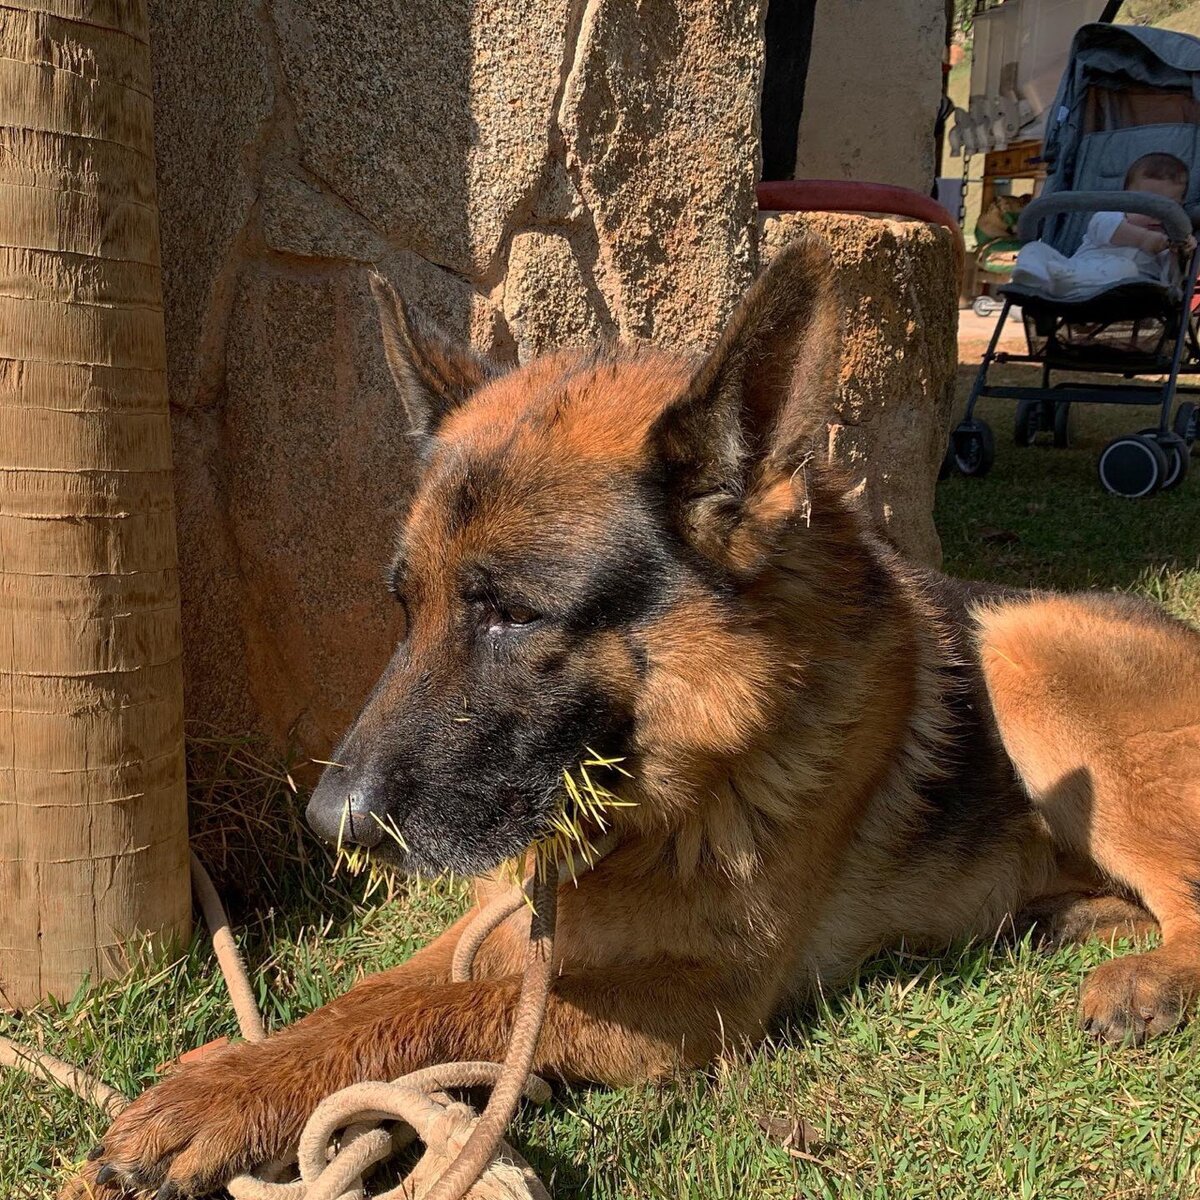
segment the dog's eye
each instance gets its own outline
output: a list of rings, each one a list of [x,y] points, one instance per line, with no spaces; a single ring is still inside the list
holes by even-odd
[[[532,624],[538,620],[538,614],[531,609],[520,605],[510,605],[506,606],[492,605],[487,610],[485,614],[485,623],[491,630],[500,631],[510,628],[524,627]]]

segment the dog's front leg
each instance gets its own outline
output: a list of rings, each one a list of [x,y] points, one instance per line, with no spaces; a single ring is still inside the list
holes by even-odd
[[[407,980],[383,975],[365,981],[346,995],[262,1043],[231,1046],[182,1069],[144,1094],[117,1118],[104,1140],[102,1153],[89,1167],[72,1194],[87,1195],[83,1183],[166,1190],[165,1195],[201,1195],[218,1187],[234,1174],[275,1157],[296,1139],[310,1111],[330,1092],[361,1080],[391,1078],[431,1063],[504,1057],[521,981],[515,976],[458,983]],[[757,1037],[767,1013],[744,998],[762,989],[733,987],[704,968],[683,964],[648,968],[626,967],[555,978],[535,1068],[560,1077],[622,1083],[659,1076],[679,1067],[707,1062],[719,1051],[723,1038]]]
[[[354,1028],[357,998],[388,989],[401,993],[449,980],[453,954],[462,931],[478,913],[472,909],[403,964],[360,981],[348,993],[260,1043],[239,1043],[207,1053],[202,1059],[182,1067],[143,1094],[119,1115],[81,1173],[70,1179],[60,1192],[61,1200],[98,1200],[102,1197],[162,1188],[164,1200],[175,1194],[202,1194],[219,1186],[244,1166],[265,1163],[293,1145],[314,1104],[305,1109],[305,1096],[315,1074],[329,1072],[325,1095],[341,1086],[334,1051],[339,1028]],[[356,1073],[357,1064],[348,1064],[347,1082],[388,1076]],[[211,1151],[213,1158],[211,1171],[188,1163]],[[201,1181],[210,1177],[216,1181],[206,1188]]]

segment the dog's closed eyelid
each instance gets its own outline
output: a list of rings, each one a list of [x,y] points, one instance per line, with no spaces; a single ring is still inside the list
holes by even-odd
[[[412,626],[412,620],[410,607],[404,595],[398,592],[392,592],[393,599],[401,610],[401,615],[396,633],[396,639],[399,644],[408,641]]]

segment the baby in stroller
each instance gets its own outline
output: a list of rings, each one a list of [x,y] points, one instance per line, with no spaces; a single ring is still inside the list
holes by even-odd
[[[1148,279],[1170,284],[1173,265],[1169,239],[1160,223],[1145,215],[1103,210],[1092,215],[1078,249],[1069,258],[1042,241],[1028,242],[1019,253],[1012,275],[1013,286],[1038,290],[1062,298],[1088,294],[1123,280]],[[1156,152],[1143,155],[1128,168],[1123,185],[1125,191],[1150,192],[1181,204],[1187,191],[1189,179],[1187,164],[1171,154]],[[1189,252],[1195,248],[1195,238],[1189,238],[1186,247]]]

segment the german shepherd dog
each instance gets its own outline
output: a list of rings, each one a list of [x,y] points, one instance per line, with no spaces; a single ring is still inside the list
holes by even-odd
[[[712,353],[699,363],[644,347],[553,354],[506,373],[426,328],[382,282],[375,281],[387,358],[420,442],[423,464],[389,580],[407,632],[312,798],[307,817],[318,833],[398,857],[407,870],[485,875],[547,830],[564,772],[592,750],[625,760],[614,851],[560,895],[555,978],[535,1068],[562,1079],[622,1085],[709,1063],[727,1045],[754,1041],[786,1005],[847,979],[864,959],[891,943],[935,948],[1035,912],[1056,937],[1156,922],[1160,948],[1104,962],[1082,985],[1081,1020],[1099,1039],[1136,1042],[1176,1026],[1200,985],[1200,635],[1147,603],[1105,594],[1067,596],[967,586],[905,563],[876,536],[809,456],[805,417],[837,383],[839,307],[826,250],[801,240],[753,285]],[[175,1072],[119,1115],[75,1186],[197,1195],[284,1150],[322,1097],[357,1080],[391,1078],[432,1062],[503,1057],[517,993],[525,933],[516,918],[487,940],[471,982],[449,981],[461,920],[404,965],[377,975],[262,1044],[233,1044]],[[383,823],[401,831],[406,852],[384,837]]]

